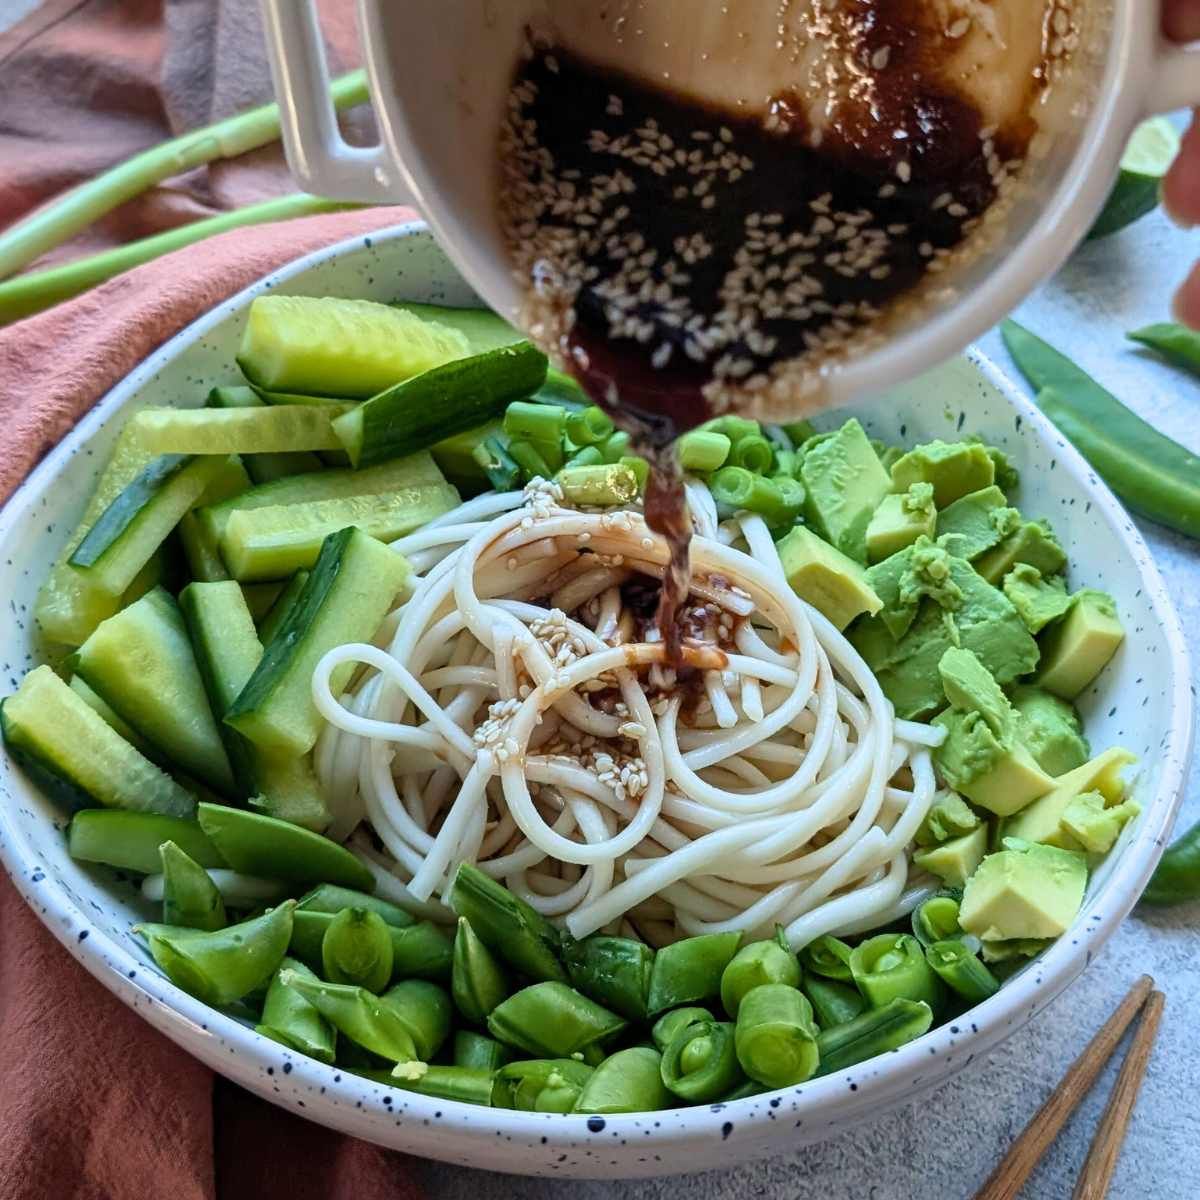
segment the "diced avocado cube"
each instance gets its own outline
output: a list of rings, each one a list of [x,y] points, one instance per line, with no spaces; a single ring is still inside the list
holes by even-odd
[[[1072,602],[1067,592],[1065,581],[1060,575],[1045,579],[1037,568],[1027,563],[1019,563],[1003,578],[1003,591],[1013,604],[1031,633],[1037,634],[1045,627],[1060,618],[1068,611]]]
[[[974,803],[1002,817],[1016,813],[1053,788],[1053,779],[1044,773],[1021,743],[994,731],[982,713],[947,710],[936,717],[933,722],[947,730],[946,739],[933,756],[944,780]]]
[[[859,422],[852,418],[834,432],[805,442],[800,478],[806,490],[805,516],[810,525],[832,545],[858,562],[866,563],[866,529],[882,499],[892,490],[891,481]]]
[[[936,532],[938,543],[954,555],[971,561],[995,546],[1020,528],[1022,522],[1018,511],[1008,506],[1004,493],[996,486],[989,486],[960,498],[938,513]]]
[[[857,623],[849,638],[874,671],[886,696],[891,700],[899,717],[907,719],[921,718],[944,706],[944,692],[937,665],[948,648],[961,647],[973,651],[1001,687],[1032,671],[1038,663],[1038,647],[1005,595],[982,579],[969,563],[934,548],[947,568],[947,576],[938,583],[938,603],[927,599],[903,636],[888,641],[890,630],[881,617]],[[887,609],[888,598],[875,583],[872,574],[887,564],[868,570],[868,578]],[[921,542],[900,554],[916,554]]]
[[[926,536],[920,536],[913,544],[868,569],[867,580],[883,604],[882,619],[896,640],[903,637],[915,619],[922,599],[927,597],[946,609],[953,609],[961,603],[962,592],[952,575],[950,556]]]
[[[1023,684],[1013,691],[1011,701],[1018,718],[1018,736],[1042,769],[1052,776],[1061,776],[1086,763],[1090,755],[1090,746],[1082,731],[1082,722],[1072,704],[1042,689]]]
[[[986,856],[966,883],[960,909],[959,919],[962,928],[988,942],[1030,938],[1056,938],[1068,929],[1083,902],[1088,873],[1085,856],[1054,847],[1032,844],[1021,848],[1008,849]]]
[[[955,839],[972,831],[981,825],[981,819],[957,793],[949,791],[936,797],[913,839],[921,848],[929,848]]]
[[[1085,588],[1073,597],[1065,619],[1045,634],[1042,640],[1042,662],[1037,681],[1041,686],[1065,699],[1074,699],[1095,679],[1112,658],[1124,639],[1124,633],[1113,599],[1105,593]]]
[[[1062,827],[1089,853],[1102,855],[1111,850],[1125,825],[1139,814],[1141,809],[1137,802],[1130,800],[1108,807],[1104,796],[1100,792],[1092,791],[1078,796],[1069,803],[1062,817]]]
[[[862,566],[803,526],[796,526],[777,545],[785,575],[795,592],[819,611],[840,631],[861,614],[876,614],[883,604],[867,582],[866,572]]]
[[[1113,747],[1073,771],[1056,779],[1053,789],[1004,822],[1002,836],[1071,849],[1076,847],[1074,836],[1062,826],[1063,816],[1072,800],[1088,791],[1097,791],[1111,804],[1119,803],[1124,793],[1124,784],[1121,778],[1122,769],[1135,761],[1135,756],[1123,748]]]
[[[1014,715],[1010,703],[1000,687],[976,654],[966,648],[952,647],[945,652],[939,662],[938,667],[946,697],[952,706],[962,712],[978,711],[997,734],[1005,734],[1013,727]]]
[[[977,435],[970,435],[964,440],[981,444],[992,461],[995,473],[994,478],[995,485],[1007,493],[1015,489],[1020,484],[1020,476],[1018,471],[1012,464],[1007,454],[996,447],[986,443]]]
[[[937,514],[933,499],[933,487],[927,483],[915,483],[905,493],[894,493],[884,497],[867,527],[866,542],[868,561],[875,564],[902,550],[922,536],[932,537],[936,529]]]
[[[1028,521],[999,544],[979,557],[975,563],[976,570],[990,583],[998,584],[1019,561],[1036,567],[1045,576],[1051,576],[1061,572],[1067,563],[1067,556],[1047,521]]]
[[[937,508],[944,508],[963,496],[993,485],[995,477],[995,466],[985,447],[978,443],[968,442],[949,443],[937,440],[916,447],[898,460],[891,469],[892,486],[895,491],[905,491],[913,483],[923,481],[933,484]]]
[[[962,887],[978,868],[986,853],[987,847],[987,827],[980,823],[975,829],[966,834],[931,848],[919,850],[912,855],[914,865],[941,878],[950,887]]]

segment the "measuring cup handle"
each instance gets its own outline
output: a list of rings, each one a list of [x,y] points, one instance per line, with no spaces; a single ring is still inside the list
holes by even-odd
[[[409,201],[409,194],[397,176],[382,145],[362,148],[349,145],[341,136],[330,96],[330,80],[314,0],[260,0],[274,86],[281,110],[283,143],[290,170],[304,190],[325,197],[371,203],[391,204]]]
[[[1200,42],[1182,46],[1164,41],[1157,56],[1147,99],[1147,115],[1165,113],[1181,107],[1200,105]]]

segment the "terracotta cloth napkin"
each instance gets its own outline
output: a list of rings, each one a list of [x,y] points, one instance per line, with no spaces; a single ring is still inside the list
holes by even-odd
[[[410,1160],[304,1121],[227,1083],[152,1029],[74,962],[0,874],[0,1197],[9,1200],[142,1200],[148,1196],[195,1200],[286,1197],[290,1200],[403,1200],[418,1195]],[[53,0],[0,40],[0,227],[71,184],[170,134],[266,99],[269,89],[253,0],[226,3],[213,0]],[[156,346],[214,304],[280,264],[317,247],[404,220],[404,209],[374,209],[309,218],[227,234],[138,269],[64,305],[0,331],[0,502],[90,406]],[[126,206],[69,251],[146,234],[212,210],[291,190],[278,151],[263,150],[241,161],[194,173]],[[345,67],[354,50],[345,3],[329,6],[334,63]]]

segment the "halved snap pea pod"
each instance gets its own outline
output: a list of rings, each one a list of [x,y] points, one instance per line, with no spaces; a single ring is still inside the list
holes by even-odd
[[[583,1089],[593,1073],[592,1067],[570,1058],[521,1060],[509,1064],[497,1071],[497,1078],[508,1090],[506,1105],[520,1111],[564,1114],[573,1111]]]
[[[487,1021],[489,1032],[498,1039],[533,1054],[551,1057],[565,1057],[607,1040],[624,1029],[626,1023],[615,1014],[597,1004],[565,984],[553,981],[545,981],[522,989],[506,999],[492,1011]]]
[[[745,1077],[738,1061],[735,1044],[735,1027],[731,1022],[698,1021],[678,1031],[661,1058],[661,1077],[663,1084],[679,1098],[690,1103],[703,1103],[715,1101],[740,1085]]]
[[[390,929],[379,915],[366,909],[354,907],[344,909],[333,917],[323,936],[321,954],[325,978],[334,983],[356,984],[376,993],[383,992],[392,977],[394,955]]]
[[[575,1112],[603,1115],[656,1111],[673,1105],[672,1096],[662,1081],[661,1070],[662,1055],[653,1048],[638,1046],[621,1050],[606,1058],[593,1072],[585,1084],[574,1107]]]
[[[205,869],[187,854],[174,841],[167,841],[159,847],[163,878],[163,921],[168,925],[211,931],[223,928],[227,923],[225,905],[219,890]]]
[[[335,1031],[320,1013],[298,990],[282,981],[280,975],[287,970],[313,982],[319,982],[316,975],[296,960],[285,957],[269,986],[257,1032],[262,1035],[327,1064],[335,1060]]]
[[[747,1075],[770,1088],[779,1088],[801,1083],[814,1075],[819,1065],[817,1042],[818,1032],[809,1000],[797,988],[784,984],[765,984],[751,989],[743,996],[738,1012],[735,1034],[735,1047],[739,1063]]]
[[[482,1024],[509,993],[508,983],[500,964],[474,932],[467,918],[459,917],[454,944],[451,979],[451,991],[459,1012],[469,1021]]]

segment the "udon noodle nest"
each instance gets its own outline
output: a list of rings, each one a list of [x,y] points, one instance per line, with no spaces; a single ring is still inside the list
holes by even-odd
[[[670,669],[652,617],[668,551],[636,510],[582,511],[564,506],[558,486],[536,480],[524,493],[481,496],[394,544],[414,564],[414,585],[371,645],[345,645],[325,655],[314,676],[315,699],[328,724],[317,750],[317,773],[339,813],[337,827],[343,837],[365,814],[379,841],[360,830],[350,842],[389,894],[416,910],[447,918],[440,901],[460,861],[474,862],[578,938],[603,929],[635,934],[658,946],[681,936],[734,929],[760,937],[782,924],[794,949],[825,933],[867,929],[909,910],[931,889],[909,878],[908,848],[936,793],[930,754],[942,731],[896,718],[868,667],[843,636],[790,588],[762,518],[744,514],[721,524],[707,488],[690,484],[692,584],[684,620],[685,668]],[[356,669],[349,690],[339,697],[330,687],[331,674]]]

